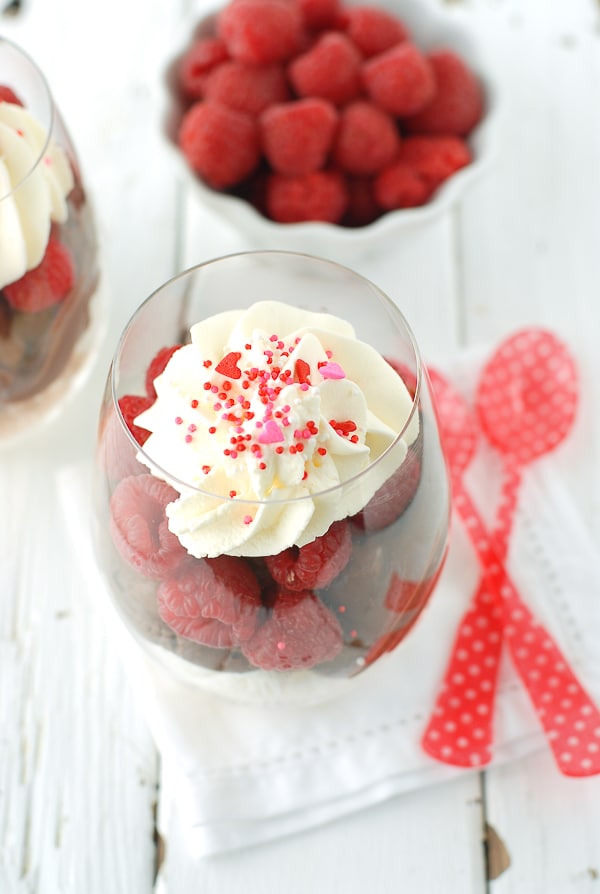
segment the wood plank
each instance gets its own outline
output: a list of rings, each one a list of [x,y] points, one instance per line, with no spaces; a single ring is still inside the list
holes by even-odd
[[[153,884],[155,856],[153,836],[157,777],[157,754],[99,610],[87,597],[85,576],[67,559],[73,547],[57,506],[53,475],[60,464],[93,455],[97,414],[106,373],[118,333],[137,304],[174,271],[176,236],[174,177],[157,128],[157,111],[162,100],[161,61],[177,12],[170,4],[108,1],[97,7],[61,0],[53,4],[26,4],[20,16],[2,21],[3,34],[21,44],[41,64],[78,150],[86,184],[95,203],[108,299],[107,335],[87,388],[71,405],[62,420],[31,445],[2,455],[0,490],[2,496],[0,590],[0,890],[9,894],[54,894],[58,891],[149,893]]]
[[[551,327],[566,339],[579,359],[582,382],[582,404],[578,424],[569,443],[561,447],[556,463],[596,541],[600,545],[600,471],[594,459],[600,449],[598,332],[600,317],[595,284],[600,280],[600,258],[597,247],[600,230],[600,185],[594,176],[600,151],[600,110],[588,102],[590,84],[600,77],[600,61],[597,50],[599,12],[583,1],[568,4],[531,1],[527,4],[509,3],[494,7],[484,2],[471,4],[474,17],[489,34],[494,20],[490,54],[501,67],[508,101],[502,149],[495,172],[474,190],[471,200],[461,212],[461,242],[465,323],[469,343],[491,343],[518,327],[537,324]],[[511,866],[494,882],[493,892],[542,891],[548,894],[596,890],[600,857],[600,805],[598,780],[576,781],[560,777],[549,754],[543,753],[486,773],[486,817],[506,844]]]
[[[196,862],[182,854],[180,836],[172,836],[167,846],[166,859],[155,894],[171,894],[193,890],[208,894],[246,889],[255,894],[271,894],[284,888],[287,894],[342,891],[346,894],[361,894],[367,885],[374,892],[406,890],[417,894],[434,891],[459,891],[463,894],[483,894],[486,890],[482,822],[482,808],[478,774],[471,774],[454,782],[435,786],[390,800],[376,807],[290,838],[281,839],[267,846],[246,849]]]

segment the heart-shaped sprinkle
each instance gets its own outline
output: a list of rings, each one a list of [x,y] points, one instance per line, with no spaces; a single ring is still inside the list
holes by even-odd
[[[309,364],[305,361],[301,359],[297,359],[295,363],[295,371],[297,380],[301,384],[310,384],[310,368]]]
[[[233,351],[225,355],[215,368],[215,371],[228,378],[235,379],[239,379],[241,376],[241,371],[237,365],[242,353]]]
[[[319,371],[324,379],[333,379],[338,380],[343,379],[347,376],[341,366],[336,361],[328,361],[319,366]]]
[[[280,428],[273,420],[268,420],[265,424],[258,438],[258,442],[265,444],[280,442],[284,440],[284,437]]]

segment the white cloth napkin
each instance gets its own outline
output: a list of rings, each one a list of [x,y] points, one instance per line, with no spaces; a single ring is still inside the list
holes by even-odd
[[[320,824],[403,792],[470,772],[438,764],[421,750],[420,739],[436,697],[458,622],[475,588],[479,573],[476,557],[458,520],[454,522],[448,558],[439,585],[412,634],[395,650],[358,677],[349,692],[325,703],[311,706],[244,705],[178,679],[144,652],[111,611],[125,667],[143,708],[162,759],[161,827],[167,829],[170,810],[178,811],[178,826],[185,831],[190,853],[199,856],[255,844]],[[589,692],[600,698],[600,663],[597,644],[600,640],[600,559],[559,479],[552,457],[543,459],[526,473],[509,556],[509,569],[524,598],[556,638]],[[502,668],[496,709],[494,762],[505,762],[546,746],[538,722],[518,678],[506,659]],[[90,467],[65,469],[59,479],[60,496],[82,563],[82,587],[108,607],[110,598],[100,574],[91,577],[94,560],[84,495],[89,494]],[[475,499],[491,518],[500,468],[498,457],[483,449],[467,479]],[[474,381],[474,370],[471,362],[453,366],[455,380]]]

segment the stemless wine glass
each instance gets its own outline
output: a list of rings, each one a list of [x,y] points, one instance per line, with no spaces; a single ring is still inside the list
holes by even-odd
[[[98,342],[101,322],[97,298],[99,279],[96,232],[90,203],[84,189],[77,157],[43,74],[23,49],[0,37],[0,444],[5,444],[53,416],[83,378]]]
[[[137,309],[119,342],[108,379],[100,417],[95,500],[95,537],[98,559],[112,597],[125,624],[149,651],[185,678],[239,699],[268,698],[311,702],[332,696],[403,640],[429,600],[445,556],[449,514],[449,488],[428,379],[411,331],[396,305],[372,283],[343,266],[312,256],[275,251],[258,251],[223,257],[192,268],[163,285]],[[330,463],[341,477],[332,484]],[[371,447],[365,461],[363,435]],[[248,496],[255,483],[261,497]]]

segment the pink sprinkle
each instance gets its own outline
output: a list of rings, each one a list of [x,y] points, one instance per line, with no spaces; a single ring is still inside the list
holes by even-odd
[[[180,425],[184,422],[183,421],[182,417],[178,416],[174,418],[175,424]]]
[[[304,392],[308,390],[309,389],[309,385],[306,383],[302,383],[300,386],[300,390],[304,391]]]
[[[277,423],[270,419],[265,422],[264,429],[260,434],[258,439],[260,443],[264,443],[266,444],[280,442],[284,440],[284,437]]]
[[[192,440],[192,436],[189,434],[187,434],[184,439],[186,443],[190,443]]]
[[[248,515],[245,515],[243,519],[244,524],[249,525],[253,520],[252,516]]]
[[[210,389],[212,393],[218,393],[219,389],[216,385],[212,385]]]
[[[336,361],[328,361],[328,362],[319,367],[319,371],[324,379],[335,379],[337,380],[346,378],[345,372]]]
[[[285,642],[281,641],[280,640],[277,644],[277,649],[281,651],[285,649]]]

